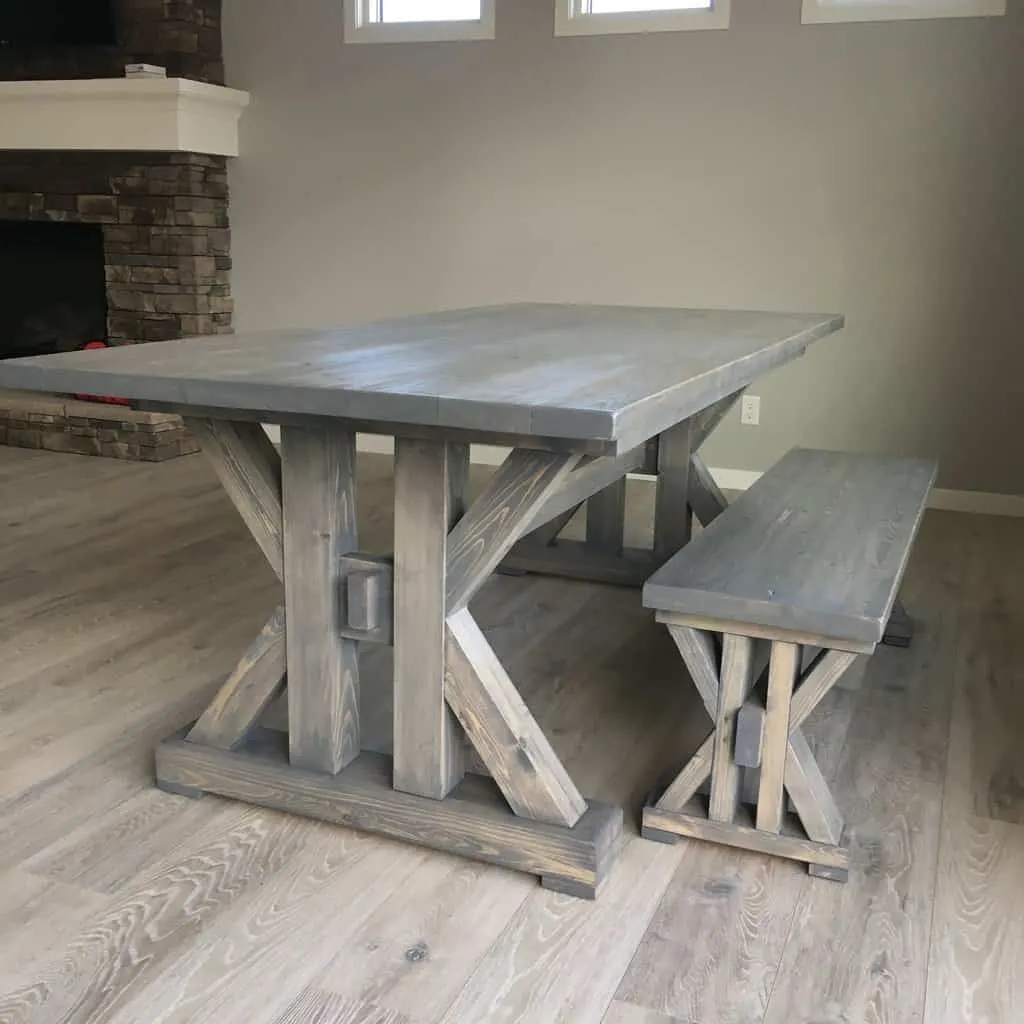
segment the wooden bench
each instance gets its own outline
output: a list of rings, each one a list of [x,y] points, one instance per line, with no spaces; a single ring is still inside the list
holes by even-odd
[[[842,818],[800,726],[858,655],[870,654],[881,641],[936,472],[933,461],[795,449],[647,580],[643,601],[670,630],[715,727],[675,779],[643,813],[643,836],[668,843],[687,836],[804,861],[812,874],[845,882],[849,863]],[[700,794],[710,778],[709,799]]]

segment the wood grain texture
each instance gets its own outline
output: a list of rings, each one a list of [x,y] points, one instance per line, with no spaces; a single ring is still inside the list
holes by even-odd
[[[712,820],[697,813],[673,812],[647,807],[643,813],[643,828],[658,833],[667,833],[769,855],[844,869],[850,865],[850,852],[844,845],[810,840],[802,836],[798,825],[779,834],[768,833],[742,821],[727,823]]]
[[[519,538],[529,529],[538,508],[558,489],[579,461],[577,457],[519,450],[510,453],[473,504],[471,509],[449,535],[446,581],[446,605],[449,615],[463,609]]]
[[[316,978],[332,955],[325,936],[342,943],[422,865],[426,856],[422,850],[393,843],[382,849],[354,834],[327,826],[289,819],[299,833],[290,857],[266,873],[261,884],[207,924],[195,942],[184,944],[171,953],[158,977],[133,994],[112,1019],[112,1024],[129,1024],[133,1021],[187,1021],[191,1024],[214,1024],[225,1021],[271,1020],[288,1009]]]
[[[668,630],[679,651],[709,715],[714,720],[718,703],[719,685],[718,656],[713,638],[709,633],[686,627],[669,625]]]
[[[191,849],[157,868],[120,896],[68,944],[61,959],[41,966],[39,982],[0,995],[0,1020],[106,1020],[123,1005],[132,989],[148,982],[177,947],[193,937],[257,884],[261,873],[273,871],[295,853],[302,841],[295,821],[272,820],[259,811],[237,810],[212,833],[203,831],[191,844]]]
[[[442,1019],[440,1024],[461,1024],[468,1021],[486,1021],[490,1024],[509,1024],[520,1021],[577,1021],[600,1020],[614,994],[616,986],[652,916],[660,896],[680,860],[679,850],[629,840],[597,903],[591,904],[568,896],[540,891],[527,900],[469,979]]]
[[[319,988],[362,1004],[381,1004],[416,1021],[435,1021],[442,1015],[527,898],[539,891],[529,878],[494,871],[484,866],[433,855],[343,943],[334,943],[336,955],[316,981]],[[424,984],[424,974],[429,974],[429,984]]]
[[[790,716],[790,728],[795,729],[801,726],[814,709],[831,689],[858,660],[858,656],[850,652],[821,650],[812,661],[803,675],[793,697]]]
[[[793,862],[700,842],[626,842],[672,859],[657,873],[632,856],[617,862],[596,905],[554,896],[523,876],[484,866],[477,882],[419,875],[449,858],[409,845],[300,821],[301,829],[328,829],[328,850],[361,850],[358,862],[335,863],[338,888],[316,889],[323,862],[310,841],[269,865],[249,832],[234,847],[249,884],[202,926],[166,934],[181,918],[156,908],[168,887],[149,883],[234,830],[230,801],[184,801],[152,790],[152,743],[200,712],[279,599],[280,586],[203,458],[152,467],[0,447],[3,514],[0,535],[0,835],[0,994],[42,985],[60,963],[73,973],[83,961],[71,946],[117,900],[132,894],[158,928],[159,950],[144,966],[126,956],[106,976],[107,1000],[93,1018],[123,1024],[202,1020],[274,1021],[333,963],[354,956],[349,984],[375,992],[354,1012],[414,1014],[418,992],[434,1020],[445,1001],[462,1000],[451,1020],[487,1020],[489,1006],[506,1019],[596,1021],[625,1004],[655,1003],[649,1024],[723,1022],[908,1024],[1006,1024],[1022,1018],[1022,826],[990,817],[989,782],[1012,777],[1012,707],[1002,696],[1017,672],[1024,522],[1017,520],[928,511],[901,590],[920,623],[910,650],[880,648],[870,660],[860,692],[832,688],[802,725],[809,745],[851,827],[852,872],[846,887],[810,878]],[[673,644],[629,591],[535,576],[491,579],[472,610],[574,780],[588,796],[627,806],[650,791],[662,767],[699,745],[705,717]],[[390,550],[391,459],[361,457],[361,545],[365,551]],[[376,718],[373,701],[390,688],[390,651],[377,645],[363,656],[363,723]],[[650,509],[642,486],[631,485],[630,543],[641,543]],[[13,1017],[34,1024],[62,1018],[45,1004]],[[949,686],[954,671],[964,691],[950,720]],[[499,891],[510,885],[527,893],[516,909]],[[220,854],[204,856],[204,872],[220,873]],[[361,1002],[348,988],[331,1010]],[[593,919],[615,892],[615,909]],[[478,486],[490,468],[473,466]]]
[[[184,339],[170,347],[145,345],[6,361],[0,367],[0,385],[33,390],[119,395],[156,402],[309,415],[567,438],[617,440],[631,448],[804,352],[808,344],[842,327],[841,315],[656,309],[603,306],[517,305],[444,312],[334,330],[278,331]]]
[[[758,640],[778,641],[816,648],[826,647],[845,652],[861,654],[872,654],[877,646],[875,642],[860,641],[826,636],[812,631],[765,626],[754,623],[743,623],[744,634]],[[736,627],[738,621],[734,620],[678,613],[670,611],[657,611],[655,615],[656,621],[669,625],[676,625],[718,633],[725,633]]]
[[[272,1024],[411,1024],[411,1018],[384,1008],[362,1001],[352,1001],[334,994],[313,989],[307,989],[291,1004],[283,1014],[274,1020]]]
[[[287,662],[285,639],[285,610],[282,604],[272,614],[257,637],[248,648],[233,671],[188,734],[189,741],[229,749],[240,745],[266,709],[282,691]]]
[[[679,843],[683,858],[616,993],[616,998],[649,1010],[651,1024],[709,1022],[741,1023],[761,1021],[774,985],[777,967],[808,881],[804,873],[787,860],[748,854],[726,846],[687,841]]]
[[[765,715],[764,753],[760,765],[761,769],[757,805],[756,828],[778,834],[782,824],[785,810],[784,785],[791,717],[791,700],[800,662],[800,649],[796,645],[775,643],[772,648]]]
[[[707,527],[721,514],[725,511],[729,503],[721,489],[715,481],[709,469],[703,459],[696,451],[691,456],[689,481],[688,482],[688,500],[694,515],[703,527]]]
[[[468,775],[457,792],[442,802],[393,790],[391,758],[365,752],[337,776],[290,767],[285,758],[283,734],[263,730],[255,732],[244,751],[227,752],[169,739],[157,749],[157,778],[274,809],[335,823],[534,874],[558,876],[595,888],[610,864],[621,827],[622,810],[592,803],[572,830],[511,814],[493,781]]]
[[[393,719],[394,783],[397,789],[436,799],[445,797],[462,777],[464,769],[464,737],[445,700],[445,597],[448,533],[454,516],[451,501],[450,450],[446,444],[397,438],[395,454],[394,586],[394,715]]]
[[[299,767],[335,774],[360,752],[358,644],[338,633],[342,618],[340,606],[343,583],[341,555],[358,549],[354,434],[336,424],[326,424],[318,429],[282,428],[285,576],[289,729],[292,763]]]
[[[938,853],[960,599],[953,596],[962,588],[963,546],[954,542],[956,517],[938,514],[925,524],[918,546],[917,573],[907,574],[907,594],[922,611],[920,641],[908,650],[881,648],[870,661],[864,687],[855,697],[856,703],[833,785],[846,813],[851,839],[851,879],[848,886],[809,882],[780,965],[764,1024],[790,1024],[793,1020],[844,1019],[896,1024],[921,1019],[928,979],[929,944],[943,941],[943,934],[933,928]],[[971,1020],[956,1013],[946,1020]]]
[[[600,551],[616,557],[621,555],[623,548],[626,504],[626,481],[624,477],[590,497],[587,502],[586,525],[586,546],[592,550]]]
[[[601,1024],[686,1024],[683,1020],[636,1005],[615,999],[602,1019]]]
[[[736,715],[746,698],[753,681],[752,674],[753,640],[728,633],[723,638],[722,667],[717,702],[709,815],[714,822],[732,822],[738,806],[740,791],[740,771],[734,760],[733,753]]]
[[[583,458],[563,480],[561,486],[556,490],[539,506],[534,515],[530,530],[539,527],[547,521],[578,505],[583,501],[600,494],[607,488],[620,485],[624,492],[624,478],[628,473],[637,471],[642,467],[645,453],[642,445],[617,456]],[[618,499],[613,497],[612,508],[616,508]]]
[[[689,481],[692,449],[692,421],[682,421],[660,435],[658,445],[658,472],[656,487],[653,549],[655,560],[659,564],[669,559],[684,547],[690,539],[691,525],[689,498]]]
[[[225,490],[238,510],[254,538],[279,578],[283,578],[283,522],[281,488],[281,459],[259,423],[235,422],[189,417],[185,423],[195,435]]]
[[[960,549],[965,556],[962,584],[953,576],[947,580],[963,598],[953,672],[953,691],[925,1008],[923,1024],[942,1024],[955,1019],[987,1024],[1024,1019],[1024,976],[1019,968],[1024,951],[1024,829],[1020,819],[1022,771],[1019,766],[1019,682],[1021,678],[1020,614],[1024,601],[1021,567],[1024,563],[1024,538],[1020,523],[980,522]],[[915,638],[913,652],[934,641],[924,607],[921,630]]]
[[[455,714],[515,813],[537,821],[573,826],[586,811],[586,803],[467,609],[448,617],[446,636],[445,694]]]
[[[649,580],[644,589],[645,606],[666,611],[782,628],[876,644],[882,636],[937,469],[932,461],[794,449],[746,491],[728,510]]]
[[[844,820],[801,729],[797,728],[790,732],[789,743],[785,758],[785,782],[786,792],[810,839],[823,843],[839,844],[843,832]]]

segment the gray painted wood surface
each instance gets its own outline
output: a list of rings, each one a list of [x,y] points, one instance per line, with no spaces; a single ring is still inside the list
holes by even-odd
[[[342,555],[357,548],[357,509],[355,487],[355,435],[335,423],[327,422],[318,429],[287,427],[282,430],[282,443],[288,712],[292,762],[295,766],[334,774],[356,757],[360,751],[358,643],[340,635],[342,594],[345,582]]]
[[[0,362],[0,386],[46,391],[112,394],[160,403],[332,417],[583,440],[612,440],[631,448],[801,354],[810,343],[841,328],[844,319],[839,315],[526,304],[452,311],[327,330],[278,330],[177,340]]]
[[[192,744],[174,736],[156,748],[156,777],[165,785],[187,787],[330,822],[558,880],[591,899],[615,855],[622,824],[622,809],[594,803],[570,830],[511,814],[492,780],[468,775],[455,794],[442,802],[393,790],[391,758],[365,751],[342,773],[335,776],[293,768],[287,761],[285,734],[257,729],[244,750],[229,752]]]
[[[821,636],[872,644],[881,639],[937,469],[934,461],[797,449],[790,452],[685,548],[650,578],[644,589],[644,605],[677,614],[810,632]]]
[[[445,797],[464,774],[464,744],[462,731],[445,701],[445,577],[451,517],[450,447],[442,442],[427,442],[397,438],[395,455],[394,586],[394,788],[434,799]]]
[[[576,456],[517,450],[510,453],[466,515],[451,532],[448,542],[446,593],[447,610],[450,615],[465,606],[494,570],[517,540],[529,529],[537,511],[565,482],[578,460]]]
[[[282,604],[272,614],[257,637],[252,642],[233,671],[188,734],[187,740],[224,749],[233,749],[243,742],[251,729],[257,724],[262,713],[281,692],[286,668],[285,625],[285,610]]]
[[[784,781],[789,739],[792,696],[800,665],[800,648],[796,645],[776,641],[772,646],[771,661],[765,711],[765,741],[757,800],[756,828],[777,834],[782,826],[785,810]]]
[[[446,635],[445,694],[466,733],[515,812],[527,818],[572,827],[586,810],[586,803],[467,608],[448,617]]]
[[[593,495],[587,500],[586,519],[586,545],[589,549],[617,557],[621,555],[623,550],[626,504],[626,479],[623,477],[614,483]]]
[[[689,482],[692,447],[692,421],[685,421],[676,424],[658,438],[658,474],[656,482],[653,547],[655,560],[660,563],[666,561],[687,544],[691,535],[691,522],[689,502]]]
[[[802,837],[798,834],[772,834],[747,825],[721,823],[693,814],[674,812],[648,806],[643,812],[643,837],[654,841],[673,842],[679,837],[700,839],[710,842],[844,870],[849,867],[850,859],[849,850],[844,846],[827,842],[816,842]]]
[[[736,715],[746,699],[751,684],[753,648],[753,641],[748,637],[726,634],[723,638],[722,664],[715,723],[715,732],[711,791],[709,805],[709,816],[715,821],[730,822],[735,816],[739,801],[741,773],[733,758]]]
[[[281,493],[281,459],[260,424],[201,418],[189,418],[186,423],[194,433],[224,488],[278,577],[283,579],[283,527]]]

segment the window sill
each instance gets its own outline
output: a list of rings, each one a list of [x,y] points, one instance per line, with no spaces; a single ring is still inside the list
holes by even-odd
[[[922,0],[903,0],[899,2],[861,2],[854,0],[844,3],[822,0],[804,0],[802,19],[803,24],[827,24],[861,22],[999,16],[1006,14],[1006,0]]]
[[[713,9],[691,9],[685,10],[571,15],[569,4],[564,0],[559,0],[556,9],[555,36],[655,33],[660,32],[728,29],[730,20],[730,0],[717,0]]]

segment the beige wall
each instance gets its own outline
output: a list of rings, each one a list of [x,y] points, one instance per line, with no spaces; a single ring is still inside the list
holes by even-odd
[[[1024,494],[1024,4],[1011,0],[1007,18],[801,28],[798,0],[733,0],[733,26],[728,32],[552,39],[552,0],[499,0],[496,42],[343,47],[341,0],[224,0],[228,84],[254,92],[231,182],[238,328],[325,324],[442,307],[526,299],[844,311],[849,328],[754,387],[762,397],[762,426],[748,429],[731,420],[712,441],[711,463],[732,468],[763,469],[794,444],[937,454],[945,487]]]

